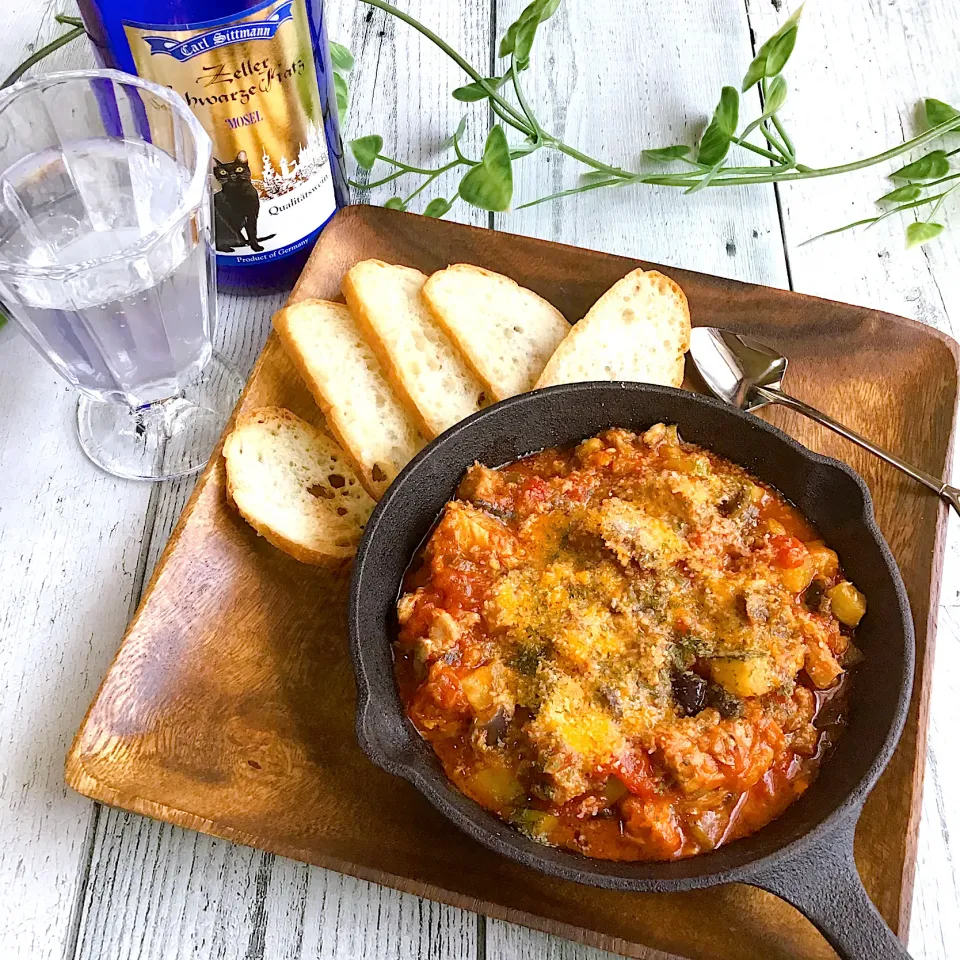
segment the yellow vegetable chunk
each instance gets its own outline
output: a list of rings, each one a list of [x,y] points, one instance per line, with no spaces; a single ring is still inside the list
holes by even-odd
[[[739,697],[762,696],[780,685],[771,661],[767,656],[756,656],[745,659],[719,658],[709,660],[709,667],[712,678],[729,692]]]
[[[800,566],[793,568],[787,568],[780,571],[781,582],[790,592],[798,594],[804,591],[812,581],[815,573],[814,564],[808,556]]]
[[[482,804],[488,806],[496,808],[502,808],[511,804],[522,796],[523,791],[517,779],[508,769],[498,766],[491,766],[479,769],[468,779],[469,793]]]
[[[826,592],[831,604],[832,612],[840,622],[849,627],[856,627],[866,612],[866,601],[864,596],[850,581],[843,581]]]
[[[806,544],[810,559],[817,574],[828,580],[836,576],[839,570],[839,560],[836,552],[828,547],[821,541],[811,541]]]

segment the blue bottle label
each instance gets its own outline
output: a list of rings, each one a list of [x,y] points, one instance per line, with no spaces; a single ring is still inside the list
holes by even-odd
[[[324,129],[324,117],[313,54],[305,0],[270,0],[239,17],[175,26],[122,21],[137,73],[181,93],[213,140],[214,219],[218,257],[239,265],[265,262],[293,252],[309,243],[314,233],[335,211],[336,203]]]

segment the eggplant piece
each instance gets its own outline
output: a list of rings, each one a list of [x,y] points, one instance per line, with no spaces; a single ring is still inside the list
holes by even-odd
[[[675,700],[685,715],[691,716],[700,712],[704,707],[708,684],[705,679],[692,672],[684,672],[674,677],[672,685]]]
[[[820,612],[825,595],[825,582],[819,579],[814,579],[807,588],[803,596],[803,602],[810,611],[816,613]]]
[[[714,708],[725,718],[731,718],[740,716],[743,708],[742,700],[718,684],[709,683],[705,692],[705,705]]]

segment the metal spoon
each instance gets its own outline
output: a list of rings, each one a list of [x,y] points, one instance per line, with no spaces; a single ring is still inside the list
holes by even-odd
[[[859,435],[824,413],[781,391],[780,386],[787,369],[788,360],[771,347],[755,339],[717,328],[701,327],[692,331],[690,353],[696,368],[711,392],[722,400],[744,410],[753,411],[771,403],[777,403],[798,411],[860,446],[901,470],[936,493],[960,514],[960,490],[904,461]]]

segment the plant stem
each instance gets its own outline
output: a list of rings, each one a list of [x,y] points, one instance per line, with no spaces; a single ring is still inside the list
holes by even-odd
[[[610,174],[621,179],[629,180],[635,178],[638,174],[621,168],[612,166],[597,160],[585,154],[552,136],[545,133],[546,143],[560,152],[593,168]],[[677,174],[682,177],[687,174]]]
[[[731,139],[731,143],[738,145],[750,151],[762,156],[779,164],[782,162],[782,157],[770,151],[749,142],[743,139],[751,129],[749,127],[740,137]]]
[[[522,91],[519,80],[519,72],[517,68],[516,56],[514,53],[511,57],[511,71],[512,84],[518,101],[533,131],[533,135],[538,143],[543,137],[544,133],[530,107]]]
[[[587,192],[591,190],[622,184],[626,181],[619,178],[610,178],[612,179],[603,180],[558,192],[520,205],[515,209],[520,210],[528,208],[553,200],[572,195]]]
[[[430,175],[438,171],[437,168],[422,168],[410,165],[378,153],[376,158],[398,168],[404,172],[414,173],[424,175]]]
[[[772,114],[771,120],[789,154],[791,159],[795,160],[796,153],[794,145],[776,114]]]
[[[763,136],[779,155],[779,159],[786,161],[792,165],[793,159],[786,147],[769,128],[767,124],[767,119],[760,126],[760,130]]]
[[[789,161],[792,165],[795,161],[795,148],[775,112],[772,112],[769,118],[782,141],[772,141],[765,123],[762,124],[764,134],[770,142],[774,143],[775,148],[782,151],[785,160]],[[765,106],[768,102],[768,83],[765,76],[761,81],[762,100]]]
[[[85,34],[85,30],[82,25],[75,27],[48,44],[36,51],[15,69],[0,85],[0,89],[10,86],[16,82],[34,65],[47,57],[53,52]]]
[[[461,161],[458,159],[437,170],[424,180],[422,184],[415,190],[403,201],[405,206],[413,199],[432,183],[443,173],[452,168],[461,164]]]
[[[953,180],[960,179],[960,173],[955,173],[927,183],[923,185],[925,189],[931,187]]]
[[[534,137],[534,132],[525,124],[522,125],[514,121],[514,119],[505,113],[497,103],[491,100],[490,104],[494,112],[499,118],[510,126],[529,137]]]
[[[369,190],[389,183],[408,173],[420,174],[427,177],[424,183],[409,199],[418,194],[423,188],[445,172],[461,164],[474,165],[476,163],[462,157],[458,152],[458,157],[439,168],[420,168],[399,162],[378,154],[377,158],[401,168],[392,174],[379,180],[367,183],[363,183],[349,179],[347,184],[356,189]]]
[[[937,202],[929,214],[928,219],[931,220],[937,213],[942,206],[948,196],[956,190],[957,190],[959,185],[955,185],[948,189],[941,194]]]
[[[365,183],[348,179],[348,183],[352,188],[367,190],[384,185],[397,179],[408,172],[404,170],[399,170],[388,176],[376,181]]]

